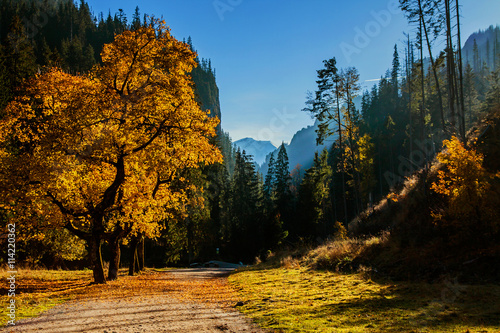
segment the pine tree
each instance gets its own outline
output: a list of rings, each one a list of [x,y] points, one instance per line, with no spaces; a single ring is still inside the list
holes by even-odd
[[[5,65],[7,69],[9,86],[14,88],[20,86],[24,80],[35,74],[36,68],[37,68],[34,50],[25,33],[24,27],[19,16],[15,16],[12,21],[4,49],[5,61]]]
[[[475,72],[479,72],[480,68],[481,59],[480,58],[478,47],[476,39],[474,39],[473,44],[473,68]]]
[[[400,7],[408,18],[409,22],[418,24],[418,45],[420,52],[422,77],[424,77],[424,57],[423,55],[424,39],[427,47],[427,49],[431,63],[431,67],[438,96],[438,104],[441,117],[441,125],[444,133],[446,130],[443,102],[440,81],[438,75],[438,69],[435,57],[433,56],[432,49],[432,42],[430,34],[432,29],[436,36],[441,31],[443,23],[441,15],[437,15],[439,12],[439,2],[432,0],[400,0]],[[425,118],[425,98],[423,93],[422,95],[422,114],[421,119]],[[422,141],[425,136],[424,130],[422,127]],[[422,85],[422,92],[424,91],[424,87]]]
[[[140,7],[136,6],[135,11],[133,15],[131,27],[131,30],[136,30],[141,27],[140,14],[139,8]]]
[[[473,68],[468,62],[465,69],[464,80],[464,89],[465,109],[468,116],[467,118],[468,122],[467,124],[467,128],[470,128],[475,120],[476,114],[474,106],[478,104],[478,95],[477,91],[475,87],[475,74]]]
[[[363,205],[359,191],[360,177],[357,165],[358,158],[357,139],[359,135],[359,117],[354,104],[354,98],[357,96],[360,89],[359,80],[359,74],[356,68],[350,67],[341,73],[344,84],[343,86],[344,98],[346,104],[343,108],[344,112],[345,125],[345,129],[347,140],[347,144],[344,150],[346,155],[345,168],[349,164],[349,168],[351,172],[352,181],[351,181],[354,194],[355,205],[357,214],[360,213]]]
[[[272,203],[275,193],[275,175],[276,177],[275,164],[274,153],[271,153],[271,156],[269,160],[267,173],[266,174],[265,178],[263,192],[264,190],[264,196],[266,200],[266,202],[271,203]]]
[[[333,216],[332,202],[330,194],[330,185],[332,178],[332,169],[328,162],[328,152],[325,148],[320,155],[315,151],[313,166],[307,170],[299,190],[299,201],[300,227],[299,231],[301,236],[312,237],[327,237],[332,231],[333,222],[332,218]]]
[[[236,153],[236,157],[234,175],[232,180],[231,199],[231,220],[229,228],[229,238],[227,241],[227,253],[232,256],[231,260],[245,261],[249,261],[253,259],[263,247],[263,240],[262,235],[264,217],[263,210],[263,201],[262,186],[254,165],[250,157],[238,149]]]
[[[280,210],[287,206],[291,196],[290,193],[290,187],[291,179],[289,167],[289,162],[287,152],[284,143],[282,143],[278,151],[278,154],[275,165],[275,178],[276,200],[277,205],[279,210]]]
[[[293,215],[292,208],[293,210],[293,199],[290,188],[291,180],[288,157],[285,145],[283,142],[279,148],[277,157],[275,162],[274,177],[275,198],[274,202],[276,209],[276,213],[279,214],[280,218],[284,223],[286,229],[289,229],[292,223]]]
[[[486,42],[486,63],[487,63],[489,67],[493,67],[492,64],[490,55],[491,53],[490,42],[489,37]]]
[[[342,179],[342,191],[345,219],[347,224],[347,203],[345,187],[344,150],[343,146],[344,142],[344,119],[341,113],[341,103],[344,102],[344,78],[340,74],[336,66],[336,59],[323,60],[324,68],[317,70],[317,81],[318,89],[315,93],[314,97],[310,96],[306,102],[307,107],[302,110],[311,113],[319,122],[317,144],[323,143],[324,140],[333,134],[338,133],[338,141],[340,156],[340,164]]]
[[[399,109],[398,108],[399,94],[399,78],[400,66],[399,55],[397,47],[397,45],[394,45],[393,61],[392,65],[391,78],[391,83],[393,91],[393,97],[395,110]]]
[[[500,68],[495,71],[490,73],[488,80],[490,87],[486,94],[486,98],[484,104],[485,109],[491,111],[497,112],[500,108]]]

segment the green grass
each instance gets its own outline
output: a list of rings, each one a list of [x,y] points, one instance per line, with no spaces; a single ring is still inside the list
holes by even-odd
[[[83,288],[87,286],[92,277],[92,272],[88,270],[78,271],[46,270],[41,270],[19,269],[16,275],[16,290],[15,294],[16,316],[16,321],[24,318],[36,316],[58,304],[62,303],[74,297],[67,290]],[[7,295],[7,288],[3,288],[0,297],[2,305],[0,309],[0,325],[4,325],[9,318],[7,317],[8,311],[7,306],[10,299]],[[0,272],[0,279],[5,282],[5,287],[7,287],[7,277],[10,275],[5,271]]]
[[[236,288],[244,305],[238,308],[265,328],[281,332],[500,332],[500,285],[484,285],[480,286],[460,285],[452,280],[434,284],[405,282],[399,283],[366,279],[360,274],[342,274],[330,272],[308,270],[304,268],[244,270],[229,277],[232,286]]]

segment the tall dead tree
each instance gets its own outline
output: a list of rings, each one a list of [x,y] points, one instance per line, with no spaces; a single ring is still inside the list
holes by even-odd
[[[437,8],[436,9],[437,3],[435,0],[399,0],[400,7],[406,15],[408,19],[411,23],[416,23],[419,27],[421,58],[423,58],[423,37],[425,37],[429,58],[438,96],[438,103],[440,114],[441,125],[443,132],[447,131],[444,113],[443,99],[441,85],[439,79],[437,65],[432,52],[432,41],[430,35],[430,28],[439,26],[440,22],[439,15],[436,14]]]
[[[460,111],[460,119],[459,117],[460,125],[460,135],[463,143],[466,139],[465,134],[465,112],[464,89],[463,67],[462,50],[461,38],[460,19],[460,11],[459,0],[456,0],[456,8],[457,30],[457,38],[458,44],[457,48],[458,58],[459,85],[459,97],[460,95],[459,101],[461,106]]]
[[[456,101],[455,68],[454,50],[453,43],[451,25],[451,17],[450,0],[444,0],[445,7],[446,33],[446,51],[445,49],[446,57],[446,66],[448,85],[448,104],[450,115],[450,119],[451,135],[456,134],[456,113],[455,106]]]

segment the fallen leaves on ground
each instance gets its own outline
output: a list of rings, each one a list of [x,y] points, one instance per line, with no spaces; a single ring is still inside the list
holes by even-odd
[[[237,296],[233,288],[227,284],[225,278],[187,279],[165,272],[149,269],[137,276],[127,276],[125,270],[121,270],[117,280],[98,285],[90,283],[92,276],[92,271],[61,271],[31,270],[19,271],[16,277],[16,320],[37,315],[42,312],[62,302],[72,300],[78,301],[120,299],[133,302],[135,298],[156,296],[173,297],[185,301],[200,302],[205,304],[222,308],[229,308],[237,302]],[[6,305],[9,301],[7,294],[7,289],[2,289],[0,297],[2,304]],[[7,320],[7,306],[2,306],[0,312],[3,325]],[[0,275],[5,282],[4,273]]]

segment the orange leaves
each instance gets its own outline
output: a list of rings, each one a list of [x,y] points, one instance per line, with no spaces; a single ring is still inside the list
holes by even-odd
[[[182,91],[183,87],[172,87],[176,84],[184,85],[185,76],[195,65],[195,55],[189,49],[187,45],[174,39],[170,34],[169,30],[162,21],[155,21],[156,27],[142,27],[134,31],[126,31],[116,37],[113,43],[105,45],[101,55],[103,62],[103,67],[100,73],[105,85],[121,95],[133,95],[140,91],[146,90],[150,93],[166,89],[173,92],[178,91],[184,95],[190,93],[189,89]]]
[[[57,299],[93,300],[118,298],[125,299],[139,296],[148,297],[159,295],[166,297],[175,297],[181,300],[199,302],[226,307],[233,306],[237,298],[234,289],[227,284],[227,280],[223,278],[189,279],[176,277],[168,272],[147,271],[138,276],[125,276],[125,270],[121,269],[119,280],[109,281],[104,285],[89,285],[90,271],[20,271],[16,297],[21,301],[25,299],[38,298],[58,300]]]
[[[481,224],[489,220],[494,221],[498,220],[498,210],[495,203],[497,199],[497,195],[495,191],[491,191],[491,183],[494,178],[499,176],[492,174],[482,167],[484,157],[473,149],[466,149],[456,136],[451,139],[443,141],[446,149],[437,156],[438,160],[445,165],[445,169],[438,171],[438,179],[431,185],[431,189],[447,198],[449,206],[446,211],[447,215],[441,212],[433,212],[433,216],[435,220],[440,221],[444,220],[447,216],[453,221],[450,223],[477,228]],[[494,224],[499,225],[495,221]]]
[[[191,184],[179,181],[181,170],[219,162],[223,159],[218,149],[210,143],[209,137],[214,136],[219,119],[210,118],[199,107],[195,99],[189,71],[195,66],[195,55],[188,46],[172,37],[164,22],[156,21],[154,26],[144,27],[118,35],[102,50],[103,66],[97,66],[87,75],[72,75],[55,68],[37,76],[29,86],[26,96],[19,97],[6,108],[7,115],[0,122],[0,180],[13,180],[12,171],[19,175],[16,185],[11,186],[10,199],[20,201],[19,194],[13,194],[14,190],[23,193],[27,206],[37,206],[30,212],[51,217],[51,226],[60,226],[71,220],[87,232],[92,225],[96,207],[104,207],[104,228],[110,233],[118,223],[134,224],[132,230],[154,238],[159,228],[159,222],[173,210],[182,211],[187,199],[186,189]],[[105,195],[113,192],[113,198],[104,204]],[[124,166],[122,176],[117,164],[122,159]],[[14,152],[9,146],[22,146]],[[176,181],[176,188],[170,184]]]
[[[447,149],[438,155],[438,160],[446,166],[446,169],[438,171],[438,181],[433,183],[431,187],[435,192],[445,195],[451,199],[452,204],[468,205],[470,200],[476,200],[476,196],[482,196],[489,186],[487,180],[487,173],[482,166],[483,156],[475,152],[473,149],[467,150],[459,140],[458,138],[454,137],[450,140],[445,140],[444,143]]]

